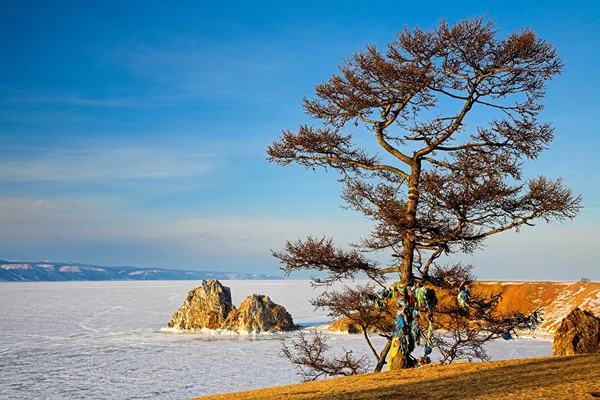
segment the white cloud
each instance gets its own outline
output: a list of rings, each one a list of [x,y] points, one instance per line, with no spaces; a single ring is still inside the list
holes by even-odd
[[[110,240],[126,243],[163,243],[170,246],[175,245],[191,253],[201,253],[251,255],[268,254],[270,248],[282,248],[286,239],[293,240],[311,235],[320,236],[335,236],[341,246],[356,240],[368,230],[366,221],[354,219],[319,219],[256,217],[252,218],[235,216],[216,218],[172,219],[163,215],[129,209],[116,198],[105,197],[67,200],[15,197],[0,198],[0,236],[18,236],[26,240],[30,238],[51,238],[60,237],[65,240],[80,239],[103,241]]]
[[[48,148],[35,151],[28,149],[14,152],[6,151],[6,156],[0,159],[0,182],[63,181],[71,182],[92,181],[101,181],[127,179],[159,179],[190,176],[199,176],[209,171],[217,158],[214,154],[191,151],[183,149],[165,148],[161,149],[153,148],[113,147],[115,148],[77,149],[64,149]]]
[[[278,92],[281,86],[275,78],[288,71],[291,65],[284,63],[293,56],[300,57],[295,50],[290,50],[291,46],[275,46],[259,41],[252,41],[245,37],[243,45],[233,42],[221,42],[199,37],[167,37],[159,44],[152,45],[132,42],[104,54],[104,60],[128,72],[134,78],[146,82],[155,89],[159,88],[162,94],[168,93],[180,99],[189,99],[236,100],[243,99],[247,102],[259,102],[272,99]]]

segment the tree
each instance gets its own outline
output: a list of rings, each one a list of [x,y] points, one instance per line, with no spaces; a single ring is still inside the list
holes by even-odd
[[[325,292],[312,301],[312,305],[316,308],[321,308],[327,310],[330,317],[338,319],[344,318],[346,323],[348,323],[348,331],[355,333],[362,333],[369,348],[377,361],[373,372],[380,372],[385,364],[386,356],[389,351],[393,337],[394,325],[394,316],[395,312],[389,307],[381,307],[373,308],[373,303],[369,300],[376,296],[375,288],[371,285],[359,286],[355,288],[345,287],[343,291],[337,291]],[[378,352],[375,348],[369,336],[370,333],[375,333],[387,339],[387,342],[383,349]]]
[[[284,343],[281,352],[281,354],[289,359],[293,364],[297,366],[304,382],[317,380],[322,377],[331,376],[348,376],[363,373],[367,371],[368,363],[366,357],[356,358],[353,354],[351,350],[345,350],[342,356],[331,358],[326,354],[329,348],[327,344],[327,338],[321,333],[317,331],[310,341],[303,332],[298,332],[298,341],[293,341],[290,348]]]
[[[314,307],[328,310],[328,315],[336,319],[343,318],[348,325],[348,331],[352,333],[362,333],[368,345],[376,360],[374,372],[380,372],[385,364],[385,360],[390,348],[393,336],[394,322],[394,314],[390,307],[380,307],[374,311],[372,302],[368,300],[377,294],[372,284],[355,288],[345,287],[343,291],[333,291],[325,292],[310,302]],[[342,356],[329,357],[326,353],[328,349],[327,338],[317,331],[310,341],[301,331],[298,335],[299,339],[287,346],[284,341],[281,353],[299,368],[299,372],[305,382],[324,376],[345,376],[365,372],[371,365],[365,357],[356,358],[351,351],[345,350]],[[376,333],[388,340],[381,352],[376,350],[369,336],[370,333]]]
[[[457,266],[440,263],[444,257],[454,253],[472,253],[481,248],[489,236],[543,221],[573,219],[581,209],[581,200],[561,180],[544,177],[526,178],[522,175],[523,162],[535,160],[553,139],[554,130],[550,123],[540,121],[546,82],[561,72],[563,65],[553,46],[528,29],[502,37],[492,21],[478,18],[450,25],[445,21],[431,31],[405,29],[383,50],[372,44],[346,60],[329,80],[316,86],[314,98],[302,100],[305,113],[320,122],[320,126],[301,125],[296,132],[287,130],[267,150],[269,161],[285,166],[293,163],[312,169],[321,168],[338,172],[346,207],[362,213],[373,222],[373,230],[353,244],[350,250],[336,246],[332,238],[310,238],[286,243],[284,250],[272,252],[280,261],[286,274],[303,269],[326,272],[326,277],[314,279],[316,284],[328,284],[363,273],[382,286],[388,274],[399,273],[399,284],[405,286],[417,283],[456,290],[462,272],[450,279],[449,271],[458,271]],[[389,251],[394,258],[384,267],[367,257],[370,252]],[[358,134],[371,136],[372,144],[360,146],[353,140]]]

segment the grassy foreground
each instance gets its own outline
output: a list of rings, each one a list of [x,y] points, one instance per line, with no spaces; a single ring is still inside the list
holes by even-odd
[[[600,398],[600,354],[560,357],[547,357],[479,363],[461,363],[444,366],[433,365],[416,369],[338,378],[306,383],[204,397],[201,399],[262,399],[272,400],[281,399],[402,399],[410,400],[459,399],[589,399]]]

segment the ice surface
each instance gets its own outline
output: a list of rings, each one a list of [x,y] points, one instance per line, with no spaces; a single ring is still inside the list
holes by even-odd
[[[62,282],[0,283],[0,399],[77,399],[82,398],[105,399],[142,399],[149,398],[174,399],[294,383],[299,381],[296,370],[278,355],[282,341],[293,337],[294,333],[267,335],[200,333],[175,333],[163,330],[172,315],[182,303],[188,291],[200,283],[192,281],[116,281],[110,282]],[[310,326],[330,321],[323,311],[314,311],[308,300],[318,294],[306,281],[222,281],[232,289],[232,301],[237,305],[247,296],[255,293],[269,295],[273,301],[286,307],[298,325]],[[492,359],[522,358],[552,354],[549,340],[529,339],[493,342],[488,349]],[[333,351],[341,351],[342,347],[355,349],[356,354],[372,357],[360,335],[330,335],[329,342]],[[375,346],[383,346],[382,339],[374,337]]]

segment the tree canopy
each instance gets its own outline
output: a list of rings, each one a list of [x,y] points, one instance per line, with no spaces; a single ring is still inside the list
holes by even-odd
[[[332,238],[314,238],[287,243],[285,249],[273,253],[283,264],[286,274],[301,269],[314,269],[329,272],[328,282],[364,272],[371,278],[398,271],[404,283],[430,279],[430,266],[440,256],[458,252],[470,253],[482,247],[484,240],[491,235],[529,225],[538,220],[561,220],[576,217],[582,200],[564,185],[561,178],[551,179],[544,176],[526,178],[522,176],[523,162],[536,159],[554,138],[552,124],[540,120],[545,92],[545,82],[561,72],[563,64],[554,47],[528,28],[502,38],[493,21],[477,18],[450,25],[445,21],[431,31],[404,28],[383,50],[372,44],[345,61],[327,82],[316,85],[314,98],[303,99],[305,113],[320,122],[319,126],[302,125],[295,131],[286,130],[267,150],[269,160],[283,166],[294,163],[309,168],[323,168],[338,171],[344,186],[342,196],[348,208],[359,211],[374,222],[372,231],[356,242],[350,251],[337,248]],[[382,267],[367,258],[366,253],[388,249],[398,259],[389,267]],[[355,134],[368,132],[377,147],[356,145]]]

